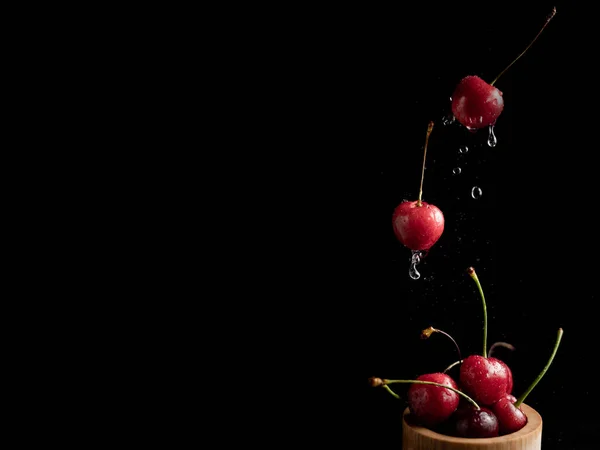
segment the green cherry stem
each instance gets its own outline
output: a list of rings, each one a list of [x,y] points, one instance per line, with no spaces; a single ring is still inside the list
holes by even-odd
[[[448,389],[453,391],[462,396],[471,403],[473,404],[476,409],[480,409],[479,405],[469,396],[463,392],[459,390],[446,385],[434,382],[419,380],[394,380],[382,379],[383,385],[385,386],[391,384],[400,383],[417,384],[432,385]]]
[[[482,354],[484,358],[487,358],[487,311],[485,297],[479,280],[474,268],[470,266],[467,271],[471,278],[475,281],[482,301],[483,309],[484,324],[483,329],[483,352]]]
[[[551,355],[546,365],[537,377],[524,393],[520,396],[514,404],[515,407],[519,407],[525,399],[538,383],[542,378],[550,366],[556,354],[562,338],[563,333],[563,329],[559,328],[557,335],[556,341]]]
[[[393,391],[387,384],[385,384],[381,386],[386,390],[393,396],[397,399],[399,400],[400,398],[400,396]]]
[[[533,40],[529,44],[522,53],[517,56],[490,84],[492,87],[498,79],[528,50],[537,39],[545,28],[556,13],[556,7],[554,7],[552,12],[547,18],[543,26]]]
[[[424,180],[425,165],[427,150],[429,138],[433,128],[434,122],[430,121],[428,125],[425,142],[424,149],[424,153],[421,178],[420,187],[417,203],[417,206],[421,207],[422,205],[423,180]]]
[[[463,362],[463,360],[458,360],[447,367],[443,372],[444,373],[445,373],[457,365]]]

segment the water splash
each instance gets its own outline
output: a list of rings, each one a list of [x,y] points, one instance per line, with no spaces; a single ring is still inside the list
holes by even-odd
[[[482,195],[482,190],[478,186],[474,186],[472,189],[471,194],[472,198],[477,199],[479,199]]]
[[[497,139],[494,133],[494,127],[495,126],[491,125],[489,127],[489,134],[487,142],[488,146],[493,148],[494,147],[497,145]]]
[[[418,264],[421,262],[424,255],[424,251],[420,250],[412,250],[411,256],[411,260],[409,270],[409,275],[412,280],[417,280],[421,277],[420,273],[417,269]]]
[[[466,145],[459,147],[459,152],[462,154],[466,153],[470,150],[469,149]]]
[[[461,168],[459,167],[457,167],[453,169],[453,173],[454,175],[458,175],[461,174]]]

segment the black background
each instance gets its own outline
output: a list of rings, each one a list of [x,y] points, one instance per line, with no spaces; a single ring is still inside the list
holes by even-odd
[[[595,50],[588,38],[590,12],[570,6],[573,2],[519,2],[515,4],[448,2],[379,9],[374,7],[315,12],[302,28],[293,54],[297,56],[291,89],[299,106],[293,127],[299,150],[293,155],[294,167],[301,167],[300,202],[289,202],[294,223],[309,237],[297,245],[291,237],[284,249],[297,258],[299,282],[285,293],[298,298],[293,315],[302,317],[300,347],[310,342],[310,366],[324,392],[321,399],[340,399],[328,413],[331,427],[342,430],[339,435],[372,448],[399,448],[401,425],[399,418],[405,405],[383,391],[367,387],[367,377],[412,378],[426,372],[440,371],[458,358],[452,343],[439,334],[422,341],[419,332],[430,325],[452,334],[465,355],[481,352],[483,316],[479,294],[466,269],[473,265],[482,283],[488,306],[488,345],[501,340],[516,346],[514,353],[497,352],[513,369],[516,396],[525,390],[549,359],[559,326],[565,334],[551,369],[525,401],[544,417],[543,448],[582,449],[591,448],[592,426],[597,420],[591,364],[595,361],[596,241],[594,152],[596,146],[595,73],[588,70],[590,56]],[[558,13],[530,49],[494,85],[503,92],[505,108],[495,127],[497,146],[487,146],[488,130],[470,133],[456,123],[444,125],[454,87],[465,75],[477,75],[490,82],[532,41],[555,5]],[[422,199],[438,206],[447,219],[444,234],[419,266],[420,280],[409,278],[410,251],[396,241],[391,228],[392,211],[400,201],[418,197],[427,122],[435,121],[429,144]],[[473,186],[483,191],[478,200],[471,197]],[[303,260],[297,251],[309,253]]]

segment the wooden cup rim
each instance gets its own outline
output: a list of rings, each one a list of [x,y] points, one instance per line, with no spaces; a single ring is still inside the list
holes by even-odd
[[[531,407],[523,403],[521,407],[528,420],[527,424],[519,431],[506,435],[490,438],[465,438],[449,436],[435,432],[425,427],[408,423],[406,418],[410,413],[409,408],[406,408],[403,414],[403,427],[410,429],[410,432],[440,441],[451,443],[469,445],[480,445],[484,443],[494,443],[509,442],[519,440],[533,433],[541,433],[542,421],[541,415]]]

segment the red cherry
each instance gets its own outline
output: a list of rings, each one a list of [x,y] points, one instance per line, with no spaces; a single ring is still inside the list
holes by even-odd
[[[435,244],[443,233],[445,221],[441,210],[436,206],[422,201],[423,182],[428,141],[433,128],[433,122],[430,122],[427,129],[421,178],[421,183],[418,200],[414,201],[404,201],[395,208],[392,219],[394,232],[398,240],[408,248],[414,251],[428,250]]]
[[[504,365],[507,372],[507,394],[511,394],[513,389],[513,377],[511,369],[504,362],[500,360],[498,360],[500,364]]]
[[[494,87],[495,83],[500,77],[507,70],[527,51],[536,40],[555,14],[557,9],[555,7],[551,14],[547,17],[546,21],[538,33],[521,54],[520,54],[492,81],[488,83],[479,77],[474,75],[470,75],[463,78],[456,87],[451,98],[451,107],[454,117],[463,125],[471,130],[475,130],[489,126],[494,126],[504,107],[504,102],[501,91]]]
[[[457,411],[455,418],[455,431],[457,436],[471,438],[482,438],[495,437],[499,435],[499,422],[492,410],[484,407],[478,409],[471,407],[467,407]]]
[[[501,435],[509,434],[517,431],[524,427],[527,423],[527,417],[520,407],[515,406],[516,398],[513,396],[505,396],[492,405],[492,410],[498,419],[499,427],[499,431]]]
[[[471,75],[462,79],[457,86],[452,96],[452,101],[451,106],[453,114],[459,122],[469,129],[477,129],[487,127],[495,124],[504,107],[504,102],[501,91],[483,80],[477,76]]]
[[[459,378],[462,390],[473,398],[478,404],[488,406],[493,404],[508,393],[509,385],[509,377],[512,381],[512,375],[508,366],[498,359],[491,357],[487,358],[480,355],[471,355],[463,360],[461,365]]]
[[[408,405],[411,413],[416,420],[425,426],[432,427],[446,421],[454,412],[457,408],[459,403],[459,396],[456,392],[439,386],[423,384],[412,384],[408,390]],[[418,381],[427,381],[436,383],[458,389],[457,383],[448,375],[441,373],[431,373],[422,375],[417,378]]]
[[[445,221],[443,213],[437,206],[422,201],[419,206],[419,200],[415,201],[404,201],[397,206],[393,213],[393,228],[395,235],[400,242],[408,248],[412,250],[428,250],[438,241],[444,230]]]

